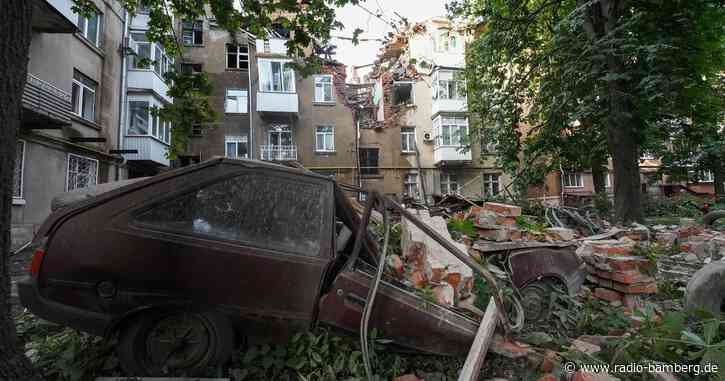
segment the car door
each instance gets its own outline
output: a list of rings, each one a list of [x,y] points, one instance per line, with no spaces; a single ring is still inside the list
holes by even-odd
[[[124,260],[124,287],[139,305],[139,292],[147,294],[147,300],[155,300],[160,295],[192,300],[196,303],[222,306],[225,310],[261,325],[252,330],[259,331],[264,326],[274,326],[271,333],[281,333],[279,327],[295,329],[309,327],[313,320],[322,277],[332,258],[332,182],[318,177],[268,169],[243,169],[238,171],[233,168],[221,176],[173,193],[135,209],[130,213],[125,233],[142,242],[133,246],[145,248]]]

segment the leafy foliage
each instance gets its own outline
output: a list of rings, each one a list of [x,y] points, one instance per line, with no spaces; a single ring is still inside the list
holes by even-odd
[[[447,224],[448,230],[451,234],[453,239],[458,239],[464,235],[475,239],[478,235],[477,231],[472,220],[461,218],[453,217],[448,220]]]

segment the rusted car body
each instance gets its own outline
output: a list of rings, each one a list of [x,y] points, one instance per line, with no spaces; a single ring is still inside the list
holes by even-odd
[[[356,333],[376,261],[377,247],[366,234],[356,265],[350,263],[354,239],[342,240],[344,228],[354,232],[361,228],[359,219],[342,191],[332,179],[288,167],[246,160],[213,159],[203,163],[134,182],[63,207],[54,212],[40,228],[29,250],[35,250],[30,276],[18,283],[21,303],[42,318],[98,335],[109,335],[129,329],[130,323],[155,311],[174,310],[214,311],[229,321],[237,336],[283,341],[296,332],[321,324]],[[382,281],[369,325],[403,348],[432,354],[466,354],[476,332],[477,322],[467,316],[425,300],[403,286]],[[220,319],[207,319],[212,332]],[[205,357],[191,352],[193,359]]]

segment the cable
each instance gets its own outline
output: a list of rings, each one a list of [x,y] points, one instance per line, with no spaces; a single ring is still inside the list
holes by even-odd
[[[370,359],[368,336],[367,334],[369,321],[377,290],[383,274],[386,254],[388,247],[390,231],[390,212],[383,204],[383,222],[385,231],[382,251],[379,258],[377,272],[371,288],[369,289],[362,315],[360,327],[360,335],[363,361],[367,378],[371,381],[373,380],[372,366]]]

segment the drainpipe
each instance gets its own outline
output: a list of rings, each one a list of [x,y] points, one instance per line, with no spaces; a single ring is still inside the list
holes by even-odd
[[[123,131],[125,127],[125,117],[127,94],[127,72],[128,68],[127,61],[126,42],[129,37],[129,18],[127,10],[124,7],[123,12],[123,33],[121,51],[121,76],[120,87],[119,108],[119,113],[117,137],[117,149],[119,150],[123,149]],[[115,180],[120,181],[120,168],[118,163],[116,169]],[[121,154],[120,154],[123,159],[121,165],[126,163],[125,157]]]
[[[564,179],[565,173],[562,166],[560,164],[560,174],[561,172],[560,181],[561,192],[560,195],[560,206],[564,206]]]
[[[356,127],[355,150],[355,158],[357,174],[357,183],[358,187],[362,188],[361,167],[360,169],[359,151],[360,129],[360,119],[359,114],[354,113],[356,121]],[[360,199],[358,195],[358,200]]]
[[[254,160],[254,139],[253,120],[255,112],[252,108],[253,103],[251,98],[257,95],[252,92],[253,87],[252,84],[252,77],[251,72],[252,70],[251,63],[248,68],[248,88],[249,110],[249,139],[249,158]],[[247,35],[247,43],[249,47],[249,35]],[[250,64],[252,61],[251,57],[248,57]],[[255,56],[256,54],[256,46],[255,48]]]

